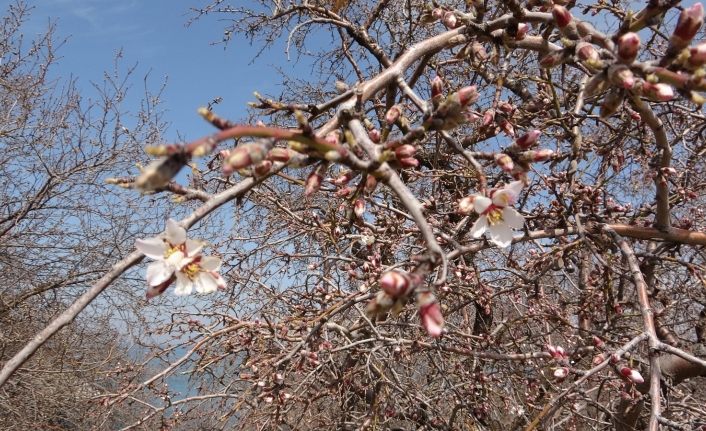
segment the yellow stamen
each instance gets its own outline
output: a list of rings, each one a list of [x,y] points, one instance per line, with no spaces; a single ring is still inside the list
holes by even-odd
[[[486,214],[487,220],[490,225],[494,225],[503,220],[502,212],[502,208],[494,208]]]
[[[181,270],[186,276],[193,280],[200,271],[200,266],[196,263],[191,263],[185,267]]]

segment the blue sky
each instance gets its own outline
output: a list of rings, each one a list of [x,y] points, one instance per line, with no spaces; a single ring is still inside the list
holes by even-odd
[[[257,52],[245,40],[236,38],[226,46],[212,43],[222,40],[224,24],[213,15],[186,25],[194,15],[188,8],[208,5],[209,0],[121,0],[26,0],[33,7],[30,22],[23,28],[27,38],[44,32],[50,19],[57,25],[57,39],[68,38],[67,43],[58,50],[60,59],[53,71],[54,76],[64,78],[72,75],[76,78],[85,96],[90,96],[92,91],[91,82],[101,83],[104,71],[112,71],[116,52],[123,50],[122,69],[138,64],[132,84],[132,101],[142,94],[142,77],[149,72],[149,86],[156,91],[166,77],[167,86],[162,99],[168,111],[164,119],[172,124],[166,134],[167,139],[175,139],[178,133],[185,138],[192,139],[213,132],[212,128],[195,114],[197,108],[220,96],[224,99],[216,108],[217,113],[235,120],[244,115],[247,102],[254,100],[251,92],[276,93],[276,80],[275,67],[284,65],[291,70],[295,61],[287,62],[282,51],[274,51],[260,57],[250,65]],[[4,13],[10,0],[0,0]],[[134,105],[127,108],[134,112],[138,107]]]

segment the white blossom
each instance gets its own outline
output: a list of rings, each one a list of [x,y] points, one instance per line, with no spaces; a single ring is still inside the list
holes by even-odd
[[[478,219],[472,227],[470,233],[475,238],[479,238],[488,230],[491,242],[501,247],[506,247],[511,244],[513,237],[513,229],[519,229],[523,227],[524,223],[524,217],[513,208],[509,207],[516,202],[523,185],[522,181],[515,181],[500,189],[493,190],[488,196],[475,196],[473,203],[473,210],[480,215]]]

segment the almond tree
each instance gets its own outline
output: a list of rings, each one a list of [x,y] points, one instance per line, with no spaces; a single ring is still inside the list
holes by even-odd
[[[201,115],[219,131],[184,145],[151,145],[145,149],[156,158],[139,176],[120,175],[110,182],[196,207],[178,225],[187,230],[198,223],[211,244],[191,248],[173,226],[151,243],[161,248],[147,273],[148,293],[155,305],[172,292],[222,290],[177,310],[150,330],[174,335],[182,352],[169,356],[171,345],[154,355],[166,362],[157,372],[136,367],[121,371],[123,386],[102,395],[108,410],[136,401],[145,409],[123,429],[180,427],[258,429],[698,429],[705,425],[703,378],[706,374],[706,318],[703,273],[703,114],[706,45],[697,39],[703,22],[703,5],[652,0],[627,13],[624,2],[388,2],[262,2],[250,8],[219,0],[196,11],[201,20],[214,15],[231,20],[224,37],[244,35],[272,50],[279,40],[314,66],[306,77],[285,76],[281,95],[255,95],[250,120],[240,125],[203,108]],[[126,271],[142,261],[145,242],[138,242],[138,249],[115,264],[98,281],[7,362],[0,373],[0,385],[11,382],[16,369]],[[188,390],[168,386],[182,372],[193,382]],[[174,178],[187,163],[191,165],[190,185]],[[235,200],[232,211],[221,208]]]

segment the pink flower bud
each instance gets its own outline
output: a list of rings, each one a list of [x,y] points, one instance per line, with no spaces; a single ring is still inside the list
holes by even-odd
[[[479,95],[477,91],[477,87],[474,85],[468,86],[462,88],[456,92],[460,104],[464,107],[475,102],[478,99]]]
[[[638,35],[632,31],[621,36],[618,40],[618,58],[625,63],[632,63],[635,59],[638,53],[640,45],[640,39]]]
[[[430,337],[437,338],[441,335],[444,323],[444,321],[440,307],[434,295],[429,292],[422,292],[417,295],[417,302],[419,307],[419,311],[422,324]]]
[[[551,159],[554,155],[554,151],[549,149],[540,149],[538,150],[533,150],[527,151],[527,155],[528,161],[535,162],[543,162]],[[522,160],[526,159],[523,156]]]
[[[264,160],[266,156],[265,148],[261,144],[253,143],[246,144],[242,144],[230,151],[230,153],[224,162],[223,167],[224,172],[230,172],[247,167],[254,164],[257,164]]]
[[[511,157],[504,153],[499,153],[495,155],[495,162],[503,171],[508,172],[512,172],[514,167],[514,163]]]
[[[604,362],[605,360],[605,355],[603,354],[599,354],[593,357],[592,363],[595,367],[596,366]]]
[[[570,24],[572,20],[572,16],[570,12],[566,7],[559,5],[555,4],[552,9],[552,15],[557,26],[560,29],[564,28]]]
[[[329,144],[333,146],[336,146],[340,144],[340,132],[338,130],[330,132],[326,135],[324,140]]]
[[[256,175],[261,176],[265,175],[270,172],[270,170],[272,166],[272,162],[269,160],[265,160],[260,163],[256,165],[254,170],[255,170]]]
[[[623,65],[614,65],[609,68],[608,73],[608,77],[611,83],[621,88],[627,89],[631,89],[634,85],[635,81],[633,73],[630,69]]]
[[[522,149],[528,149],[536,143],[538,139],[541,134],[540,130],[535,129],[530,131],[523,135],[515,141],[515,144]]]
[[[701,66],[706,64],[706,43],[702,43],[694,47],[691,47],[690,50],[689,62],[692,66],[697,67]]]
[[[413,167],[417,167],[419,166],[419,162],[420,161],[415,158],[405,158],[398,160],[401,166],[407,168]]]
[[[437,75],[431,82],[431,93],[432,101],[436,101],[436,105],[441,100],[443,89],[444,84],[442,78]]]
[[[401,114],[401,110],[399,106],[395,105],[389,109],[385,115],[385,120],[389,126],[395,123],[399,118]]]
[[[600,60],[600,55],[597,49],[591,44],[587,42],[580,42],[577,44],[576,51],[577,55],[580,60],[588,62],[595,62]]]
[[[524,23],[519,23],[517,29],[516,35],[515,36],[515,40],[523,40],[526,36],[530,28],[528,24]]]
[[[560,367],[556,369],[555,370],[553,374],[555,378],[559,381],[563,381],[568,375],[570,370],[566,367]]]
[[[620,356],[614,353],[612,354],[611,355],[610,360],[612,364],[616,364],[620,362]]]
[[[440,8],[434,8],[432,11],[432,16],[437,19],[441,19],[444,15],[445,12],[444,9]]]
[[[680,15],[672,37],[669,39],[672,45],[680,49],[686,47],[699,30],[703,23],[704,10],[701,3],[698,2],[690,7],[683,10]]]
[[[352,171],[346,171],[340,175],[335,179],[333,181],[334,184],[340,186],[347,184],[355,175],[356,174]]]
[[[308,196],[318,191],[320,188],[323,179],[322,175],[315,170],[310,174],[305,182],[305,196]]]
[[[365,212],[365,204],[364,200],[359,198],[358,200],[357,198],[354,204],[354,212],[357,217],[362,219],[363,215]]]
[[[380,278],[379,283],[382,290],[395,299],[402,297],[406,294],[410,286],[410,278],[408,274],[398,271],[388,271]]]
[[[467,215],[474,211],[474,202],[476,197],[475,195],[471,195],[463,198],[458,202],[458,211],[460,214]]]
[[[644,379],[638,371],[630,368],[628,367],[622,367],[620,370],[621,375],[629,380],[633,383],[637,384],[641,384],[644,383]]]
[[[344,187],[336,192],[335,195],[337,197],[345,197],[351,194],[353,190],[351,187]]]
[[[370,193],[374,192],[377,186],[377,180],[373,175],[368,174],[367,178],[366,176],[365,192]]]
[[[373,143],[379,143],[381,139],[381,135],[379,130],[374,128],[369,130],[368,131],[368,136]]]
[[[273,148],[268,152],[267,159],[274,161],[283,162],[285,163],[289,161],[292,155],[292,153],[289,149],[285,148]]]
[[[674,91],[672,87],[667,84],[661,83],[653,84],[646,81],[643,84],[643,91],[646,96],[654,100],[664,102],[672,100],[674,97]]]
[[[605,344],[603,340],[599,337],[594,335],[593,338],[593,343],[596,348],[601,349],[605,346]]]
[[[545,68],[550,68],[554,67],[563,63],[565,59],[563,50],[556,50],[549,53],[540,59],[539,62],[540,67]]]
[[[442,19],[443,24],[448,28],[451,29],[455,28],[457,24],[457,18],[454,12],[449,11],[444,14],[444,15]]]
[[[494,122],[495,114],[495,110],[491,108],[491,109],[486,110],[483,116],[482,121],[482,125],[484,126],[488,126],[492,123]]]
[[[416,153],[417,150],[416,147],[410,144],[405,144],[395,149],[395,155],[398,160],[402,160],[401,159],[413,157]]]

